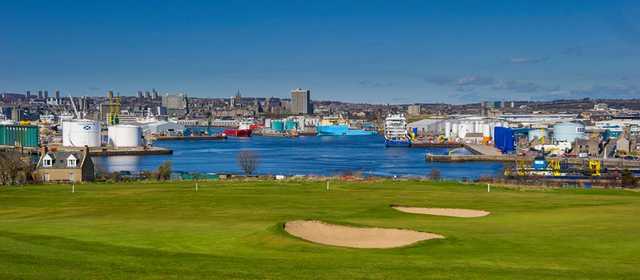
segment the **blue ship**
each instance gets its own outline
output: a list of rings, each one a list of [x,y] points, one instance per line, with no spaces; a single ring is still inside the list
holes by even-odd
[[[318,125],[316,128],[318,135],[323,136],[354,136],[373,135],[377,133],[374,131],[361,130],[353,129],[349,129],[348,125],[344,124],[334,124],[330,125]]]

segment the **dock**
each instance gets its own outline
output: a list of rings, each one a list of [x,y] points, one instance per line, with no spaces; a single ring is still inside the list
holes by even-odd
[[[475,155],[496,156],[501,156],[502,152],[498,149],[492,146],[480,144],[464,144],[464,147],[468,150],[473,154]]]
[[[425,142],[415,141],[417,142],[412,142],[410,147],[413,148],[460,148],[464,147],[464,144],[460,143],[439,143]]]
[[[92,156],[116,156],[131,155],[135,156],[154,155],[169,155],[173,154],[173,150],[165,148],[157,147],[96,147],[94,148],[89,148],[89,154]],[[67,151],[82,152],[83,148],[81,147],[57,147],[57,151]]]
[[[225,135],[194,135],[190,136],[155,136],[151,138],[153,141],[174,140],[223,140],[227,138]]]
[[[173,150],[159,147],[93,147],[88,149],[91,156],[112,156],[133,155],[137,156],[152,155],[169,155],[173,154]],[[18,147],[18,148],[11,146],[0,146],[0,151],[17,151],[25,154],[38,155],[41,149],[34,147]],[[78,152],[81,153],[84,148],[82,147],[65,147],[58,145],[49,145],[48,147],[50,151]]]
[[[530,157],[510,155],[439,155],[427,154],[424,160],[431,162],[515,162],[522,161],[528,163],[532,163],[535,157]],[[591,158],[591,160],[596,160],[601,161],[603,166],[609,168],[622,170],[626,168],[634,169],[636,168],[640,168],[640,161],[636,160],[627,160],[619,158],[609,159],[595,158]],[[558,158],[561,160],[566,160],[567,163],[573,165],[582,165],[587,164],[590,159],[588,158]]]

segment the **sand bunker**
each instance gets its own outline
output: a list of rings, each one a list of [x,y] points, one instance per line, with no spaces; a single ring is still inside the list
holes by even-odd
[[[370,228],[362,228],[328,224],[318,221],[307,221],[299,220],[286,223],[284,228],[289,234],[313,242],[328,245],[357,248],[391,248],[409,245],[423,240],[444,238],[445,237],[437,234],[400,229]]]
[[[490,212],[481,210],[458,209],[448,208],[431,208],[411,207],[395,206],[391,207],[399,211],[408,213],[417,214],[435,215],[439,216],[460,217],[469,218],[486,216],[490,214]]]

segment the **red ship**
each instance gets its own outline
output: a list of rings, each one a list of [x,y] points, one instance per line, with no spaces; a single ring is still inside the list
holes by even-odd
[[[224,129],[223,134],[227,136],[238,137],[250,137],[252,133],[252,129],[256,126],[255,125],[252,121],[241,121],[238,128],[236,129]]]
[[[223,132],[223,134],[227,136],[238,137],[250,137],[252,132],[252,130],[250,129],[225,129]]]

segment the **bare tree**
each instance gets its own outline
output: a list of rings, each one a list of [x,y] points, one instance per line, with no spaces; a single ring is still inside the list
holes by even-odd
[[[171,177],[172,169],[172,165],[171,161],[167,160],[162,163],[158,168],[156,174],[156,179],[161,181],[165,180],[169,180]]]
[[[439,169],[433,168],[431,171],[429,176],[430,180],[439,181],[441,178],[441,173]]]
[[[239,166],[243,170],[246,175],[251,175],[256,170],[258,163],[258,157],[256,153],[252,151],[246,150],[244,150],[239,153],[237,158]]]
[[[16,152],[2,152],[0,155],[0,184],[5,185],[20,184],[28,182],[33,180],[33,174],[35,167],[28,157],[23,157],[20,153]]]

